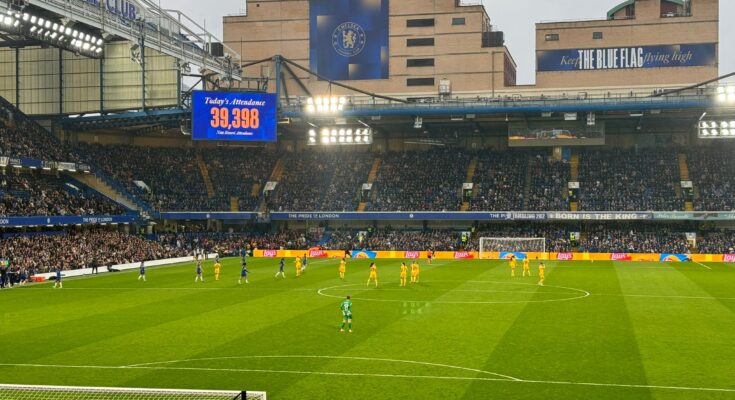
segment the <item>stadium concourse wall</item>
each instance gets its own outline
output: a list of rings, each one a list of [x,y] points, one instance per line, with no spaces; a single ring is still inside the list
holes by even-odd
[[[553,252],[549,253],[531,252],[488,252],[481,258],[490,260],[507,259],[514,255],[518,260],[526,258],[544,260],[573,261],[635,261],[658,262],[682,262],[690,260],[696,262],[724,262],[735,263],[735,254],[666,254],[656,253],[644,254],[622,253],[559,253]],[[254,250],[253,256],[257,258],[293,258],[305,255],[310,258],[340,258],[345,257],[357,259],[427,259],[429,251],[375,251],[363,250],[355,251],[333,250],[310,249],[308,250]],[[480,253],[476,251],[438,251],[433,253],[433,259],[467,260],[480,259]]]
[[[177,264],[194,261],[194,256],[183,257],[157,260],[145,261],[146,268],[158,266],[164,266]],[[133,263],[120,264],[109,266],[109,271],[107,266],[101,266],[100,269],[105,272],[100,272],[100,274],[137,269],[140,265],[141,260]],[[79,269],[62,271],[62,278],[77,277],[94,274],[92,268],[83,268]],[[39,281],[43,281],[51,279],[55,277],[55,273],[53,272],[34,275],[34,278]],[[206,255],[208,259],[213,259],[218,255],[215,253]]]

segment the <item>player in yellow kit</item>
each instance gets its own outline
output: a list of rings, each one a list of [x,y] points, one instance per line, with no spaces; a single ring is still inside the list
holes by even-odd
[[[302,271],[301,264],[301,258],[297,256],[295,260],[296,275],[298,278],[301,274],[301,269]]]
[[[516,262],[515,256],[511,256],[509,262],[510,267],[511,271],[511,276],[514,277],[515,275],[515,270],[517,265]]]
[[[525,277],[527,273],[529,277],[531,276],[530,269],[530,263],[528,257],[527,257],[523,259],[523,277]]]
[[[538,285],[543,286],[544,286],[545,274],[545,266],[542,261],[542,263],[540,263],[538,268],[539,270],[539,280],[540,278]]]
[[[414,261],[411,266],[411,283],[418,283],[419,281],[420,268],[418,262]]]
[[[215,280],[218,281],[220,280],[221,265],[218,258],[214,265]]]
[[[370,282],[374,280],[376,289],[378,287],[377,268],[374,262],[370,264],[369,280],[368,278],[367,285],[365,286],[369,286]]]
[[[346,263],[345,258],[342,258],[339,265],[339,275],[341,280],[343,280],[345,279],[346,267]]]
[[[407,273],[408,269],[405,263],[406,262],[402,262],[400,269],[400,285],[401,287],[405,287],[407,282]]]

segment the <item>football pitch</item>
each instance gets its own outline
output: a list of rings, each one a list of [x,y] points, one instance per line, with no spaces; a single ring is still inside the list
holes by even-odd
[[[399,288],[399,260],[377,260],[380,288],[366,287],[369,260],[348,260],[346,281],[339,280],[336,260],[311,260],[305,274],[296,279],[293,259],[288,260],[285,279],[275,278],[278,259],[249,259],[250,283],[238,285],[239,259],[224,259],[221,281],[215,281],[211,261],[205,262],[204,283],[194,283],[194,264],[147,269],[147,282],[137,281],[138,270],[64,281],[64,289],[52,289],[52,282],[0,291],[0,383],[266,391],[270,399],[735,399],[735,265],[713,263],[547,262],[545,287],[539,286],[536,265],[532,264],[533,277],[511,276],[506,262],[438,260],[430,266],[422,259],[420,283]],[[338,305],[347,294],[353,298],[354,333],[340,333],[341,313]]]

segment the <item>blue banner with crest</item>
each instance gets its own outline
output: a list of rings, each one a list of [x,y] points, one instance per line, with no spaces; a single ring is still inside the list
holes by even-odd
[[[310,0],[310,69],[330,80],[362,80],[385,79],[389,77],[388,61],[389,57],[389,0]]]

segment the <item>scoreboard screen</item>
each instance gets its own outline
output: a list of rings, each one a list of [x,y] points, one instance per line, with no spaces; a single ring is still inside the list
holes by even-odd
[[[257,142],[275,142],[277,138],[277,125],[276,98],[275,94],[239,92],[217,92],[195,91],[192,98],[192,139],[198,140],[252,141]]]

